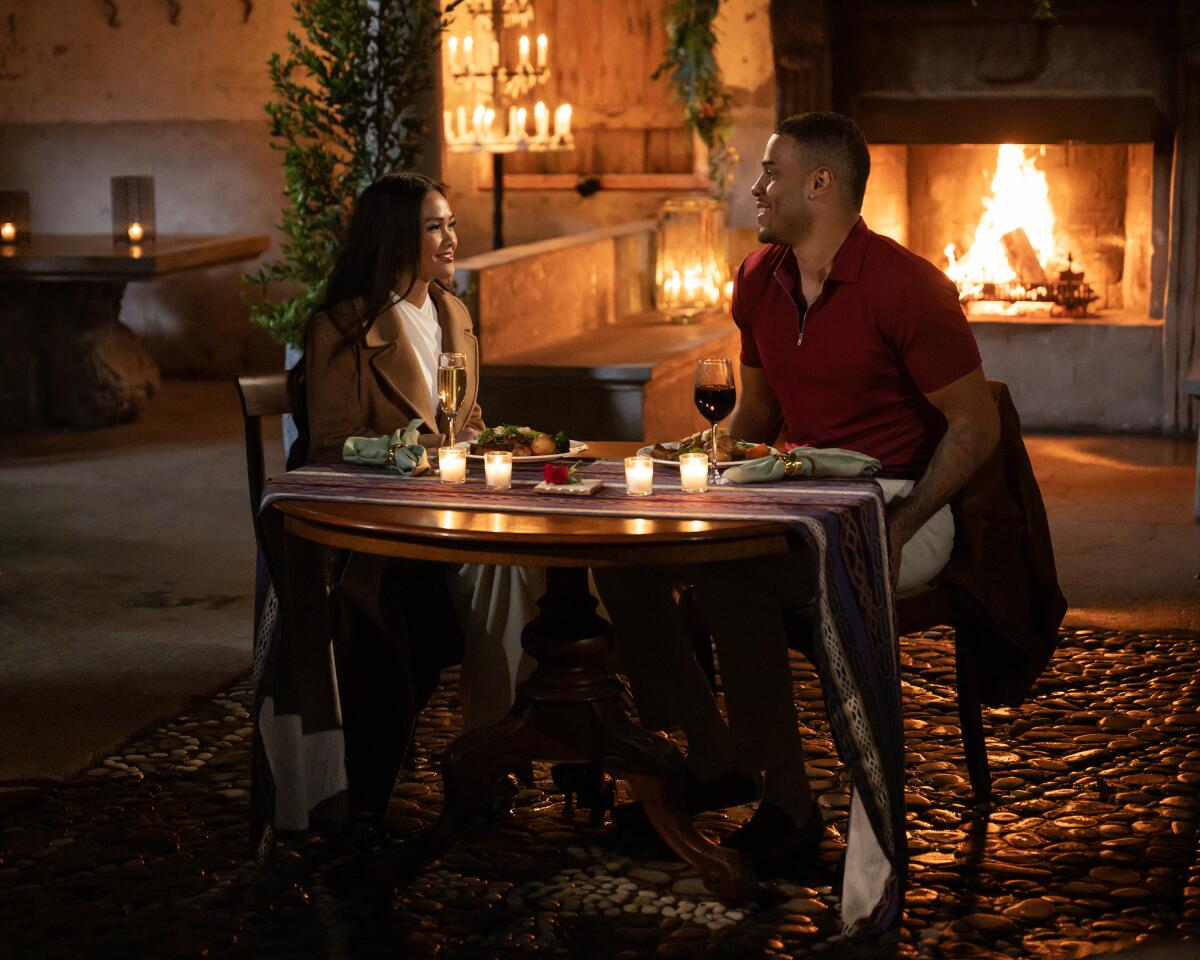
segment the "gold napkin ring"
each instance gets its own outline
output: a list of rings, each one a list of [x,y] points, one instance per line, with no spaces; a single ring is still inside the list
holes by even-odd
[[[396,465],[395,455],[397,450],[407,446],[403,443],[394,443],[389,445],[387,456],[385,462],[385,466],[395,467]]]
[[[792,459],[791,457],[780,454],[779,459],[784,463],[785,473],[785,477],[790,477],[801,476],[804,466],[803,462]]]

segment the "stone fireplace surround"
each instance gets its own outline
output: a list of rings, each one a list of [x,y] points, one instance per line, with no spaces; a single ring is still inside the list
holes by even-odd
[[[1195,134],[1177,124],[1180,97],[1195,96],[1197,13],[1173,0],[1148,0],[1135,4],[1110,0],[1054,0],[1055,23],[1033,22],[1030,3],[1015,0],[861,0],[845,4],[803,0],[774,0],[772,9],[780,116],[829,105],[856,118],[872,146],[873,172],[863,213],[870,224],[943,267],[946,241],[965,251],[989,190],[981,171],[994,166],[996,143],[1029,144],[1047,174],[1059,227],[1100,295],[1096,317],[1082,320],[972,318],[988,375],[1008,381],[1027,427],[1175,433],[1191,428],[1190,410],[1180,391],[1195,341],[1196,294],[1180,297],[1191,248],[1171,256],[1180,240],[1195,245],[1184,224],[1188,192],[1178,186],[1197,158],[1179,152],[1195,148]]]

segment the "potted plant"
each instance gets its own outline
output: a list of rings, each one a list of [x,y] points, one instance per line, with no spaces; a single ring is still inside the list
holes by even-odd
[[[422,136],[427,132],[440,37],[448,15],[462,0],[450,0],[441,11],[437,0],[292,0],[298,30],[288,31],[286,52],[273,54],[268,63],[274,97],[266,106],[273,148],[283,153],[286,202],[279,227],[283,237],[281,255],[245,277],[251,320],[287,347],[291,363],[299,356],[309,315],[318,306],[354,200],[363,189],[386,172],[416,168],[421,158]]]

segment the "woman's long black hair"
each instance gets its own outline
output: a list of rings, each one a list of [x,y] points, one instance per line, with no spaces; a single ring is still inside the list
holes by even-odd
[[[345,239],[327,283],[324,301],[318,309],[334,318],[333,307],[360,299],[363,305],[352,328],[343,330],[348,343],[364,338],[380,313],[390,305],[397,279],[407,280],[408,289],[396,292],[403,298],[415,282],[419,266],[422,236],[421,207],[430,189],[445,193],[442,183],[423,175],[405,172],[385,175],[365,189],[354,204]]]
[[[325,312],[342,333],[347,347],[365,337],[379,315],[390,305],[396,281],[405,277],[409,288],[398,292],[403,298],[415,282],[419,266],[422,236],[421,207],[430,190],[446,193],[442,183],[416,173],[396,173],[383,176],[364,190],[354,204],[345,240],[327,282],[324,300],[315,312]],[[288,375],[288,387],[298,436],[291,449],[287,465],[290,470],[307,462],[309,442],[306,362],[296,363]],[[361,309],[345,309],[361,299]]]

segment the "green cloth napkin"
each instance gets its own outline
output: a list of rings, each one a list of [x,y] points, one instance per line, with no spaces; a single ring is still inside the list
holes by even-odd
[[[386,467],[406,476],[418,476],[430,470],[426,449],[418,442],[419,428],[424,422],[421,418],[414,418],[406,427],[396,430],[391,436],[371,437],[347,437],[343,447],[343,459],[346,463]]]
[[[728,468],[723,475],[730,483],[741,484],[779,481],[786,477],[851,478],[872,476],[879,471],[881,464],[877,459],[853,451],[837,448],[826,448],[798,447],[787,453],[776,455]]]

